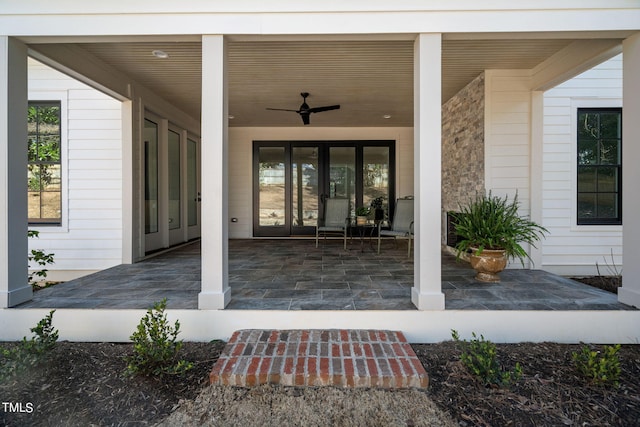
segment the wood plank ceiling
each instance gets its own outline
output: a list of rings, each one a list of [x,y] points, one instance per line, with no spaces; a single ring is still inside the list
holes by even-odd
[[[303,126],[300,117],[293,112],[267,111],[267,107],[297,109],[302,101],[299,92],[310,92],[308,103],[311,107],[340,104],[341,109],[311,115],[311,126],[413,126],[413,40],[386,41],[374,40],[353,41],[231,41],[228,46],[229,114],[233,116],[229,126]],[[138,43],[83,43],[77,45],[171,102],[195,118],[200,116],[201,92],[201,44],[197,42],[142,42]],[[443,74],[442,97],[443,103],[486,69],[531,69],[573,41],[568,39],[529,39],[503,40],[443,40]],[[170,56],[163,60],[152,55],[153,50],[163,50]]]

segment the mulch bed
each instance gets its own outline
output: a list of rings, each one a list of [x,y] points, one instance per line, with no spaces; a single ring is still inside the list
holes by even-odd
[[[512,367],[519,361],[524,372],[523,378],[509,388],[486,388],[467,372],[459,360],[460,353],[453,342],[418,344],[412,346],[431,377],[427,395],[462,426],[557,425],[611,425],[624,426],[637,425],[640,420],[640,345],[625,345],[620,351],[622,374],[619,388],[609,388],[588,385],[573,369],[570,354],[581,346],[551,343],[498,344],[498,353],[506,367]],[[181,358],[195,362],[195,367],[184,376],[157,378],[123,376],[125,367],[124,356],[132,353],[132,344],[59,342],[38,369],[0,385],[1,402],[33,403],[33,413],[12,413],[0,410],[0,425],[18,426],[79,425],[117,426],[122,425],[152,425],[162,420],[174,410],[181,399],[194,400],[205,386],[209,372],[224,346],[223,342],[201,343],[184,343]]]

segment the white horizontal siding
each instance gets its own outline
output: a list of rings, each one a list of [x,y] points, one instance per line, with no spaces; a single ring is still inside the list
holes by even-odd
[[[513,196],[517,193],[520,202],[522,215],[529,215],[530,203],[530,109],[531,97],[528,85],[528,76],[520,70],[490,70],[486,72],[485,93],[486,98],[485,125],[485,181],[487,190],[491,190],[494,195],[508,195]]]
[[[575,216],[576,195],[575,190],[575,109],[580,106],[622,106],[622,55],[612,59],[544,93],[544,130],[542,154],[543,158],[542,211],[543,224],[551,232],[541,245],[542,264],[540,268],[563,274],[596,274],[596,263],[603,267],[606,262],[612,263],[611,252],[615,253],[613,262],[621,263],[622,243],[621,226],[577,226]]]
[[[49,268],[52,278],[63,271],[65,277],[72,277],[83,272],[103,269],[122,263],[122,226],[123,222],[122,199],[122,140],[121,103],[108,96],[42,64],[29,59],[29,99],[34,100],[57,98],[63,101],[66,120],[62,125],[67,139],[63,141],[62,163],[63,167],[63,223],[61,227],[30,227],[40,231],[39,239],[30,239],[30,248],[40,248],[55,254],[55,264]]]

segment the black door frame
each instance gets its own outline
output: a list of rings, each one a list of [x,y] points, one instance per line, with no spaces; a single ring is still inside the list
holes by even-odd
[[[392,217],[395,206],[395,178],[396,173],[395,140],[315,140],[301,141],[297,140],[279,141],[266,141],[254,140],[252,153],[253,159],[253,201],[252,212],[254,237],[285,237],[295,235],[312,235],[314,227],[295,227],[296,234],[291,234],[295,226],[291,223],[292,215],[292,170],[292,147],[318,147],[318,219],[322,220],[324,211],[323,204],[324,198],[329,192],[329,170],[330,166],[329,151],[331,147],[355,147],[356,193],[356,206],[362,205],[364,188],[363,171],[363,157],[364,147],[373,147],[380,146],[389,148],[389,216]],[[283,147],[285,164],[285,212],[286,224],[281,227],[270,226],[262,228],[259,224],[259,160],[258,155],[260,147]]]

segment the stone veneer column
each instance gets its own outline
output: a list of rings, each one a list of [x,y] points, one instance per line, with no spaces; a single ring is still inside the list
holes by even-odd
[[[11,307],[32,299],[32,288],[28,285],[27,202],[27,132],[26,114],[28,106],[27,75],[27,49],[25,45],[9,37],[0,37],[0,308]]]
[[[199,309],[222,309],[230,302],[230,289],[228,283],[228,161],[228,104],[226,70],[226,43],[223,35],[204,35],[202,39],[202,63],[201,176],[202,199],[201,258],[202,267],[201,280],[201,291],[199,295]]]
[[[638,183],[640,183],[640,169],[637,165],[640,161],[640,100],[640,33],[626,39],[623,43],[623,156],[622,164],[623,172],[623,184],[622,188],[623,196],[623,273],[622,286],[618,291],[618,298],[620,302],[640,308],[640,263],[638,263],[637,246],[640,241],[640,198],[638,194]]]
[[[414,281],[412,291],[412,301],[419,310],[444,310],[444,295],[441,289],[441,246],[440,242],[441,224],[441,54],[442,34],[419,34],[414,45],[414,152],[415,228]]]

